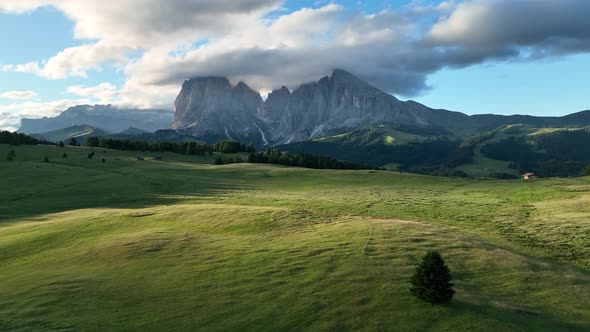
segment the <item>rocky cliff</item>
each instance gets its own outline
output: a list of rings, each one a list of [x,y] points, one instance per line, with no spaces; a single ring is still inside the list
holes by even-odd
[[[428,108],[420,104],[403,102],[344,71],[335,70],[331,76],[327,76],[316,82],[302,85],[293,91],[283,87],[270,93],[265,102],[258,94],[242,82],[233,87],[227,79],[220,77],[205,77],[192,79],[185,82],[175,104],[175,119],[172,128],[189,131],[193,136],[244,140],[266,145],[283,144],[311,139],[337,132],[380,123],[394,123],[426,126],[430,125],[424,115]]]
[[[175,119],[172,127],[209,141],[234,139],[266,146],[288,144],[346,132],[365,127],[379,125],[408,126],[417,128],[434,129],[458,136],[476,135],[504,125],[517,124],[533,125],[537,127],[566,126],[590,126],[590,112],[583,112],[563,117],[550,117],[483,115],[469,116],[463,113],[432,109],[414,101],[402,101],[374,87],[345,71],[335,70],[331,76],[327,76],[316,82],[304,84],[292,91],[285,87],[272,91],[264,102],[259,94],[242,82],[233,87],[226,78],[218,77],[195,78],[185,82],[175,104]]]

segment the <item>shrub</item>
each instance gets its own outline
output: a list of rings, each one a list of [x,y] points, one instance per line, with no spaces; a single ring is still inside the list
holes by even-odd
[[[67,153],[63,153],[62,155],[62,159],[63,157],[64,159],[68,157]]]
[[[433,304],[444,304],[450,302],[455,292],[453,288],[451,273],[449,269],[446,265],[441,255],[435,251],[429,251],[422,259],[422,260],[416,267],[415,273],[411,279],[411,286],[410,291],[417,297]]]
[[[49,160],[47,156],[45,156],[43,162],[48,163],[49,163]]]

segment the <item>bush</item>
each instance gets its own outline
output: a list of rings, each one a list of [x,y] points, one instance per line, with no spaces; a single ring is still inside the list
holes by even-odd
[[[450,302],[455,292],[453,288],[451,273],[449,269],[446,265],[441,255],[435,251],[429,251],[422,259],[422,261],[416,267],[415,273],[411,279],[411,286],[410,290],[412,294],[432,304],[444,304]]]
[[[62,159],[63,157],[64,159],[68,157],[67,153],[63,153],[62,155]]]
[[[47,156],[45,156],[43,162],[48,163],[49,163],[49,160]]]

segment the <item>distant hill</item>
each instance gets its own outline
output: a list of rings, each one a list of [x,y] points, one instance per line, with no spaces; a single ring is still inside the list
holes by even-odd
[[[150,109],[144,110],[120,108],[109,105],[79,105],[66,110],[59,115],[51,118],[46,117],[39,119],[22,119],[19,132],[30,134],[37,134],[66,128],[77,125],[86,125],[103,129],[112,133],[117,133],[132,127],[150,132],[161,129],[170,128],[173,118],[173,112],[164,110],[154,110]]]
[[[134,135],[149,134],[150,132],[145,130],[133,127],[130,127],[125,130],[117,134],[120,135]]]
[[[136,128],[130,128],[120,133],[116,134],[105,135],[101,138],[125,139],[139,141],[159,141],[174,142],[197,141],[202,141],[199,138],[189,135],[183,133],[172,129],[166,129],[158,130],[152,133],[144,131],[137,130]]]
[[[371,165],[411,172],[435,175],[453,175],[460,176],[514,178],[526,172],[533,172],[543,177],[558,176],[578,176],[585,165],[590,164],[590,126],[582,127],[536,127],[528,125],[518,124],[503,126],[481,134],[461,136],[448,131],[430,131],[423,128],[402,126],[380,126],[363,128],[350,132],[297,143],[279,146],[282,151],[328,155],[343,160],[354,162],[365,162]]]
[[[111,134],[104,130],[90,126],[86,125],[76,125],[65,128],[32,135],[34,137],[52,142],[66,142],[71,138],[75,138],[82,143],[86,138],[91,137],[107,136]]]

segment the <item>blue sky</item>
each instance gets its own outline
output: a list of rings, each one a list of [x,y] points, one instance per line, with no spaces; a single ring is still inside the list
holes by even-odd
[[[540,6],[530,0],[410,1],[313,1],[282,1],[278,0],[246,1],[241,6],[232,1],[148,0],[149,4],[138,0],[121,0],[116,7],[97,0],[88,0],[83,6],[73,0],[60,1],[5,0],[0,3],[0,128],[17,129],[20,118],[49,116],[77,103],[110,103],[138,107],[170,107],[183,79],[196,75],[215,74],[228,76],[233,80],[244,79],[263,94],[285,83],[291,88],[329,73],[335,67],[346,69],[402,99],[413,99],[435,108],[443,108],[473,114],[477,113],[559,115],[590,109],[590,79],[590,28],[585,15],[577,13],[590,8],[587,1],[547,2]],[[155,11],[143,13],[133,20],[124,19],[127,12],[142,4],[151,5]],[[505,26],[520,15],[522,19],[508,30]],[[561,24],[556,17],[565,17]]]

